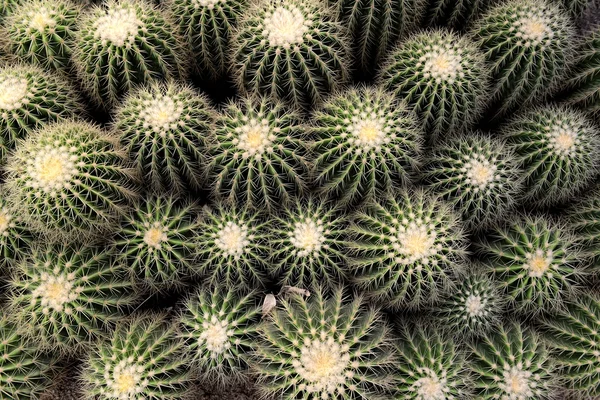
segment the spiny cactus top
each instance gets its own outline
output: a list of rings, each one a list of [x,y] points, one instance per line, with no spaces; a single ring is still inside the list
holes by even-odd
[[[30,256],[19,263],[9,284],[10,292],[10,308],[24,336],[35,340],[46,348],[58,348],[68,351],[104,336],[107,323],[115,322],[124,316],[119,311],[136,300],[131,279],[123,265],[112,263],[109,252],[83,247],[69,247],[65,245],[44,245],[40,248],[34,248]]]
[[[569,50],[574,40],[573,30],[568,17],[555,2],[543,0],[510,0],[496,6],[477,22],[473,30],[473,38],[480,46],[492,68],[493,96],[496,101],[493,108],[495,115],[499,116],[525,104],[541,100],[558,82],[570,56]]]
[[[295,295],[290,299],[283,299],[280,306],[275,309],[261,327],[254,359],[251,364],[259,375],[259,387],[265,394],[276,395],[282,400],[307,399],[332,399],[349,400],[390,398],[383,395],[383,391],[390,388],[393,380],[388,371],[394,360],[394,353],[389,345],[390,333],[377,310],[365,306],[360,297],[356,297],[351,301],[345,298],[341,290],[336,290],[330,297],[326,297],[317,289],[308,299]]]
[[[315,113],[313,125],[310,129],[313,142],[311,147],[314,153],[314,166],[317,181],[315,185],[328,195],[342,202],[355,203],[369,197],[388,193],[395,184],[409,182],[418,163],[424,136],[416,121],[403,104],[394,100],[393,95],[379,88],[361,87],[343,92],[332,97]]]
[[[305,186],[304,178],[307,164],[304,153],[306,147],[301,138],[303,131],[298,115],[294,112],[286,110],[281,102],[273,102],[264,97],[258,98],[247,97],[237,102],[231,102],[217,118],[216,137],[210,148],[209,181],[215,195],[229,202],[255,207],[263,207],[272,208],[288,201],[293,194],[303,191]]]
[[[347,40],[346,32],[341,23],[336,22],[332,11],[324,3],[314,0],[263,0],[258,2],[249,9],[235,36],[233,62],[236,66],[234,72],[238,87],[249,93],[267,95],[299,107],[307,107],[321,100],[324,95],[346,80],[348,67]]]
[[[516,153],[524,172],[526,200],[535,205],[548,205],[564,202],[574,197],[595,178],[600,170],[600,162],[597,155],[600,150],[600,133],[590,120],[580,112],[566,107],[544,106],[517,116],[505,128],[503,132],[509,145]]]
[[[196,92],[193,88],[173,83],[151,83],[131,93],[116,111],[114,128],[130,158],[134,160],[144,175],[146,181],[152,189],[162,191],[166,188],[181,191],[187,188],[198,189],[201,185],[202,172],[205,161],[205,149],[214,121],[214,113],[206,97]]]
[[[480,114],[486,104],[489,72],[482,55],[474,43],[468,38],[446,30],[431,30],[416,34],[402,43],[391,55],[382,69],[379,79],[382,85],[408,104],[420,118],[426,130],[434,139],[440,135],[459,131],[470,125]]]
[[[181,400],[185,394],[188,381],[187,364],[188,360],[181,355],[182,343],[176,336],[175,325],[162,316],[142,315],[120,322],[109,341],[99,342],[89,354],[82,375],[85,393],[90,398],[100,398],[108,400]]]
[[[469,133],[468,135],[457,137],[435,146],[424,168],[424,179],[433,190],[455,206],[465,222],[474,229],[503,218],[511,208],[522,195],[522,175],[517,158],[513,151],[506,146],[504,142],[480,133]]]
[[[14,206],[16,211],[36,230],[55,235],[81,234],[85,235],[109,228],[135,195],[133,188],[135,183],[133,170],[127,167],[122,153],[115,144],[116,140],[97,127],[86,122],[60,122],[37,131],[19,146],[7,165],[8,175],[6,183],[8,199]]]
[[[73,58],[79,76],[94,101],[98,104],[107,109],[115,105],[121,95],[135,85],[146,83],[154,79],[177,78],[183,74],[182,47],[174,28],[160,10],[144,0],[110,0],[87,11],[80,21],[75,40],[75,47]]]
[[[3,187],[0,187],[0,268],[12,263],[28,253],[30,244],[33,238],[31,233],[25,223],[23,216],[16,212],[6,199]]]
[[[364,209],[356,213],[351,231],[355,240],[349,244],[354,257],[351,261],[351,269],[355,270],[357,283],[369,296],[381,300],[386,306],[396,308],[402,305],[415,307],[436,301],[441,290],[451,285],[456,272],[460,270],[465,254],[464,234],[458,216],[454,214],[449,204],[421,190],[415,191],[403,190],[380,201],[373,202]]]
[[[476,398],[483,400],[546,400],[552,398],[557,384],[554,365],[546,346],[535,331],[526,329],[515,323],[511,323],[507,326],[501,326],[474,343],[471,347],[471,356],[467,364],[474,373],[473,387],[476,391]]]
[[[71,86],[57,75],[42,70],[38,67],[21,64],[15,65],[9,65],[0,66],[0,163],[4,160],[7,150],[12,150],[18,140],[23,138],[33,130],[50,122],[72,117],[81,110],[78,98]]]
[[[28,62],[59,71],[68,72],[70,65],[70,59],[73,48],[73,40],[77,22],[81,13],[81,5],[69,0],[33,0],[20,2],[4,21],[1,41],[6,41],[5,45],[11,53]]]
[[[445,25],[459,30],[464,27],[469,25],[472,21],[478,17],[481,12],[485,10],[491,1],[487,0],[434,0],[432,1],[427,1],[428,5],[424,21],[427,25]]]

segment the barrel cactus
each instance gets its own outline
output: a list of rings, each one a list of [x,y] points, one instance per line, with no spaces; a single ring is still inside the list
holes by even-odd
[[[183,49],[174,27],[160,10],[144,0],[110,0],[100,5],[96,5],[82,15],[75,37],[73,59],[79,77],[92,99],[104,109],[109,109],[116,105],[122,95],[136,85],[146,83],[153,80],[178,78],[184,74]]]
[[[573,106],[595,115],[600,115],[600,27],[586,37],[578,47],[573,65],[571,68],[570,77],[566,84],[566,102]]]
[[[348,74],[347,33],[340,22],[336,21],[334,13],[324,3],[313,0],[263,0],[250,7],[236,32],[233,42],[233,61],[238,89],[248,93],[266,95],[297,107],[306,108],[323,99],[324,95],[336,88],[347,79]]]
[[[407,183],[414,174],[415,168],[419,163],[424,135],[417,122],[407,108],[390,94],[380,88],[368,87],[361,87],[343,92],[332,97],[315,112],[310,132],[314,141],[311,146],[314,154],[315,184],[325,194],[343,203],[356,203],[368,197],[388,193],[396,182]]]
[[[31,227],[40,232],[55,236],[88,235],[111,228],[111,223],[124,212],[130,201],[137,194],[134,190],[135,180],[135,171],[128,167],[121,150],[116,146],[115,139],[96,126],[85,122],[60,122],[39,130],[20,145],[7,165],[8,176],[6,182],[8,200]]]
[[[353,257],[350,261],[351,268],[355,271],[354,281],[372,298],[382,301],[387,307],[398,308],[403,305],[414,308],[436,301],[443,290],[449,288],[460,271],[466,254],[463,229],[458,216],[454,213],[449,204],[442,201],[437,197],[421,190],[413,191],[403,190],[380,201],[374,201],[364,209],[357,212],[353,219],[355,223],[350,229],[352,240],[349,244]]]
[[[0,268],[10,265],[19,260],[28,253],[33,237],[29,229],[24,222],[24,218],[18,213],[13,208],[6,199],[3,187],[0,187]]]
[[[129,94],[115,112],[114,123],[114,131],[120,138],[121,144],[142,172],[151,189],[162,192],[167,188],[179,192],[187,188],[198,189],[201,185],[208,137],[214,122],[214,113],[206,97],[198,93],[191,87],[173,83],[151,83]]]
[[[425,22],[429,25],[442,25],[458,29],[462,28],[469,25],[473,21],[485,10],[490,2],[490,0],[429,0],[425,18]]]

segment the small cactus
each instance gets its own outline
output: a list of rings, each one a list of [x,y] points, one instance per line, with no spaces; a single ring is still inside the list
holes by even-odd
[[[131,198],[135,197],[134,186],[134,171],[126,166],[122,152],[115,145],[116,140],[97,127],[86,122],[61,122],[38,130],[19,146],[7,165],[8,175],[6,182],[8,200],[29,225],[36,230],[44,233],[61,236],[80,235],[88,236],[93,233],[108,229],[118,216],[123,213]]]
[[[485,55],[487,61],[491,66],[493,87],[489,95],[495,99],[491,107],[495,117],[500,117],[528,103],[541,100],[552,92],[557,85],[571,56],[569,49],[574,39],[574,32],[570,20],[557,3],[544,0],[510,0],[490,8],[487,14],[477,21],[472,33],[475,40]]]
[[[257,326],[260,319],[260,308],[258,304],[258,293],[254,292],[242,293],[236,293],[223,285],[218,285],[213,288],[203,289],[186,301],[180,320],[181,334],[185,342],[185,352],[191,360],[191,365],[198,369],[204,380],[212,383],[217,382],[221,387],[232,382],[242,381],[248,369],[246,355],[254,349],[257,333]]]
[[[509,400],[552,400],[557,382],[554,365],[544,341],[534,331],[524,328],[514,322],[506,326],[500,326],[496,330],[485,335],[482,339],[471,345],[471,356],[467,365],[472,369],[475,378],[473,384],[477,399],[486,400],[504,399]]]
[[[165,188],[180,192],[188,187],[194,189],[200,188],[208,135],[213,127],[214,113],[206,97],[197,93],[192,87],[171,83],[151,83],[129,94],[115,113],[114,127],[122,145],[129,155],[136,163],[152,189],[163,192]]]
[[[181,356],[182,341],[176,337],[175,325],[170,323],[163,316],[141,315],[118,324],[109,341],[99,342],[88,355],[82,375],[86,398],[100,398],[104,400],[179,400],[186,394],[188,381],[187,364],[188,360]]]
[[[175,33],[175,28],[159,9],[144,0],[110,0],[88,10],[81,18],[75,38],[75,46],[73,60],[80,79],[94,101],[104,109],[109,109],[116,105],[122,95],[136,85],[159,79],[174,79],[183,75],[182,45]]]
[[[426,12],[425,21],[427,25],[441,25],[451,27],[455,29],[460,29],[467,26],[481,14],[487,7],[491,0],[427,0],[428,6]]]
[[[389,307],[397,308],[403,305],[415,308],[436,301],[441,291],[451,286],[456,274],[461,268],[461,264],[466,254],[463,230],[458,217],[452,210],[450,205],[423,191],[405,191],[389,196],[382,201],[374,201],[354,216],[354,224],[350,230],[354,240],[348,244],[354,256],[350,264],[356,275],[355,280],[359,287],[367,292],[370,297],[380,300]]]
[[[9,52],[30,63],[39,65],[47,69],[68,72],[71,66],[70,59],[74,46],[73,41],[77,22],[81,13],[81,6],[69,0],[35,0],[31,1],[20,2],[5,20],[3,24],[2,37]]]
[[[429,187],[453,205],[468,226],[478,228],[500,219],[506,215],[522,194],[522,175],[517,158],[513,151],[506,146],[504,142],[483,134],[478,133],[463,137],[456,137],[435,146],[424,167],[423,177]]]
[[[307,299],[296,295],[289,299],[283,299],[281,306],[271,311],[271,315],[260,328],[255,356],[251,364],[259,376],[259,386],[265,395],[275,395],[281,400],[306,399],[330,399],[349,400],[390,398],[383,396],[384,391],[391,388],[393,379],[389,370],[394,360],[394,354],[389,344],[390,332],[378,311],[365,305],[360,297],[355,297],[351,302],[347,300],[339,288],[330,297],[326,297],[318,290]]]
[[[314,140],[312,146],[317,186],[326,194],[344,203],[355,203],[367,197],[389,193],[395,182],[408,183],[419,161],[424,135],[417,122],[403,104],[395,101],[393,96],[379,88],[362,87],[337,94],[328,100],[314,115],[314,123],[310,130]]]
[[[513,119],[504,129],[504,134],[510,147],[514,150],[524,171],[525,199],[533,205],[543,206],[552,205],[570,200],[593,181],[600,170],[600,163],[596,155],[600,150],[600,133],[591,121],[579,111],[557,106],[546,106],[525,113]]]
[[[182,277],[191,273],[195,246],[194,240],[197,216],[197,209],[193,204],[187,205],[178,204],[174,197],[167,196],[152,196],[142,203],[138,204],[130,214],[120,225],[115,242],[117,252],[124,262],[136,275],[144,283],[156,289],[177,285]]]
[[[346,80],[348,75],[347,33],[340,22],[336,22],[334,14],[324,3],[313,0],[263,0],[250,7],[241,23],[233,41],[233,61],[238,88],[247,93],[266,95],[297,107],[306,108],[322,100],[324,96]]]
[[[13,209],[6,199],[3,187],[0,187],[0,268],[10,265],[19,260],[28,253],[33,237],[29,229],[23,221],[23,217]]]
[[[34,248],[29,257],[19,263],[9,284],[11,310],[24,336],[35,341],[45,348],[59,349],[69,351],[104,336],[106,324],[115,322],[123,316],[119,311],[136,300],[131,279],[127,274],[124,266],[112,263],[108,252],[86,247],[69,247],[65,245],[46,245],[40,248]]]
[[[382,69],[379,79],[384,88],[392,92],[415,112],[420,119],[426,131],[435,139],[440,135],[460,131],[470,126],[478,118],[486,104],[489,72],[482,54],[473,42],[468,38],[446,30],[431,30],[416,34],[405,41],[393,52]]]
[[[214,195],[230,203],[234,203],[271,208],[289,202],[291,195],[302,192],[306,186],[304,177],[307,166],[304,154],[306,147],[301,137],[303,130],[298,113],[287,111],[280,102],[273,102],[264,97],[257,99],[249,97],[236,102],[231,102],[217,118],[216,137],[210,148],[210,160],[208,171]]]

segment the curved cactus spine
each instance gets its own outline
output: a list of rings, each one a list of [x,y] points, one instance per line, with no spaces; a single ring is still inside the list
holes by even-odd
[[[271,311],[270,317],[260,328],[255,356],[251,364],[259,376],[259,386],[265,395],[276,395],[283,400],[292,400],[297,398],[355,400],[366,398],[373,399],[390,398],[383,395],[394,384],[394,378],[390,371],[394,361],[394,352],[390,345],[390,330],[383,322],[377,310],[366,306],[359,296],[349,302],[339,288],[329,297],[324,297],[319,289],[307,299],[296,295],[290,299],[282,299],[282,305]]]
[[[487,7],[491,0],[430,0],[425,14],[425,22],[429,25],[444,25],[456,29],[460,29],[467,26],[481,14]]]
[[[195,91],[192,87],[171,83],[151,83],[129,94],[115,113],[114,130],[124,148],[141,170],[153,190],[162,191],[166,188],[181,192],[187,187],[198,189],[201,185],[203,167],[206,163],[205,153],[209,141],[208,137],[212,130],[215,116],[207,98]]]
[[[479,116],[486,105],[489,73],[482,54],[475,44],[467,37],[442,29],[420,32],[407,39],[392,53],[383,67],[379,79],[384,88],[392,92],[414,110],[420,119],[426,131],[435,139],[440,135],[460,131],[470,126]]]
[[[127,167],[122,153],[115,144],[116,140],[97,127],[86,122],[61,122],[38,130],[19,146],[7,165],[8,175],[6,183],[8,201],[33,229],[46,234],[64,236],[79,235],[88,236],[111,228],[113,223],[125,210],[131,199],[135,197],[135,171]]]
[[[109,109],[116,105],[122,95],[136,85],[160,79],[175,79],[184,75],[184,66],[181,54],[183,49],[174,27],[161,11],[144,0],[110,0],[100,5],[94,6],[83,15],[78,26],[73,57],[73,61],[79,77],[94,101],[103,108]]]
[[[4,267],[22,259],[28,253],[33,237],[29,229],[24,222],[24,218],[18,213],[14,209],[5,198],[5,191],[3,187],[0,187],[0,267]]]
[[[334,12],[321,2],[313,0],[263,0],[248,9],[246,17],[242,20],[233,40],[233,61],[236,66],[234,70],[238,88],[251,94],[266,95],[297,107],[305,108],[321,101],[326,94],[345,82],[348,76],[347,32],[343,29],[343,25],[335,20]]]
[[[349,265],[356,271],[355,282],[371,297],[381,301],[388,307],[397,308],[403,305],[415,308],[437,300],[441,291],[451,286],[457,272],[461,271],[461,264],[466,254],[463,231],[458,216],[454,214],[450,205],[423,191],[409,191],[405,190],[389,196],[381,201],[374,201],[354,216],[355,225],[349,228],[354,240],[349,243],[349,247],[355,254]]]
[[[118,324],[109,341],[99,342],[88,355],[82,375],[86,398],[100,398],[108,400],[179,400],[186,394],[189,377],[186,370],[188,361],[181,353],[182,341],[177,338],[175,324],[169,324],[164,316],[141,315]]]
[[[258,99],[247,97],[238,102],[231,102],[217,118],[216,137],[210,149],[210,162],[207,168],[214,194],[217,198],[221,198],[230,203],[234,203],[271,208],[282,203],[287,203],[292,195],[303,192],[306,186],[304,176],[307,169],[307,162],[304,155],[306,146],[301,137],[303,130],[299,115],[292,111],[287,111],[280,102],[273,102],[263,97]]]
[[[326,194],[343,203],[355,203],[366,198],[389,193],[395,181],[403,183],[409,182],[420,160],[421,150],[424,135],[417,122],[403,104],[394,100],[393,96],[379,88],[361,87],[332,96],[314,115],[314,122],[310,130],[314,140],[311,146],[315,157],[314,166],[316,177],[315,185]]]

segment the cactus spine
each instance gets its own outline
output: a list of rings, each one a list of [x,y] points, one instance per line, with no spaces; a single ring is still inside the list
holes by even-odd
[[[428,5],[425,20],[428,25],[444,25],[456,29],[460,29],[467,26],[481,14],[487,7],[491,0],[428,0]]]
[[[566,85],[567,103],[573,106],[595,115],[600,115],[600,27],[590,34],[579,46],[576,53],[576,58],[572,67],[571,75]]]
[[[24,222],[24,218],[18,213],[14,209],[5,198],[5,190],[0,186],[0,267],[11,265],[22,258],[29,251],[29,247],[34,237]]]

